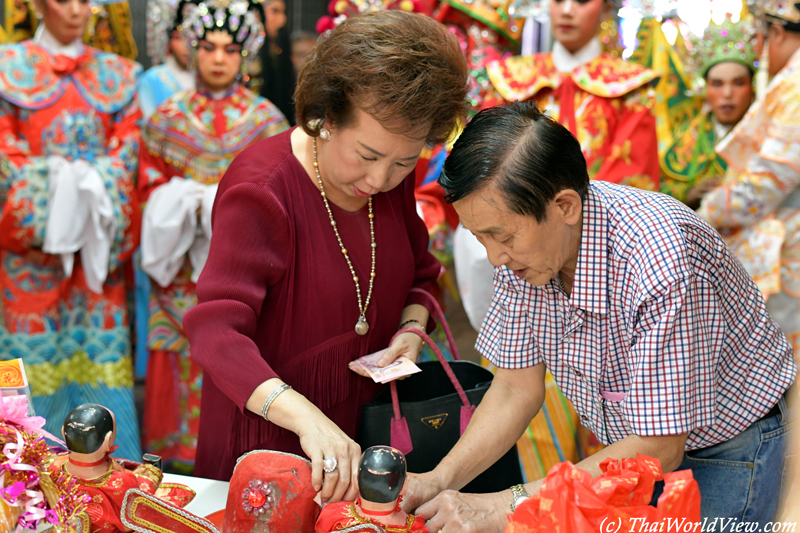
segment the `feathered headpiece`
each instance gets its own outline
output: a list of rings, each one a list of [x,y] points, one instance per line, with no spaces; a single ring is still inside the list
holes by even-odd
[[[166,57],[168,44],[171,37],[172,32],[177,29],[176,20],[177,7],[180,0],[148,0],[146,11],[147,51],[153,65],[158,65],[164,62]]]
[[[265,18],[263,9],[260,3],[255,0],[180,0],[177,10],[176,26],[180,29],[194,48],[204,38],[207,32],[222,31],[231,35],[234,43],[242,46],[242,55],[255,57],[264,42],[265,32],[262,22]]]
[[[707,28],[702,38],[690,38],[691,47],[689,54],[689,63],[691,74],[698,79],[705,78],[710,68],[720,63],[727,62],[735,62],[746,66],[752,73],[756,72],[758,65],[758,59],[755,48],[756,40],[756,30],[755,19],[751,15],[734,24],[730,17],[726,17],[722,24],[711,23]]]

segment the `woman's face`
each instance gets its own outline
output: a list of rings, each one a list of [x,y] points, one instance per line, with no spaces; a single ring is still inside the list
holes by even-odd
[[[339,128],[334,125],[328,128],[332,132],[329,141],[318,139],[319,168],[325,182],[348,197],[368,198],[381,192],[387,192],[399,185],[413,169],[425,145],[427,129],[417,138],[411,138],[405,135],[389,132],[377,121],[367,113],[360,109],[356,109],[354,120],[346,127]]]
[[[285,5],[282,0],[276,0],[267,4],[264,9],[266,18],[265,30],[270,39],[274,40],[277,36],[279,30],[285,26],[287,21]]]
[[[600,24],[605,16],[609,14],[610,4],[605,0],[553,0],[550,5],[551,25],[554,38],[559,42],[571,53],[577,53],[598,34]]]
[[[233,84],[242,65],[241,46],[233,43],[233,37],[226,32],[219,31],[207,32],[204,39],[199,42],[197,53],[197,65],[199,74],[202,81],[210,90],[215,91],[225,90]]]
[[[754,98],[754,94],[751,71],[743,65],[733,62],[722,62],[709,69],[706,79],[707,85],[707,100],[716,119],[723,125],[736,125],[743,117],[749,108]]]
[[[37,0],[37,8],[42,17],[42,22],[49,32],[63,45],[67,45],[83,37],[91,14],[91,8],[88,0]]]

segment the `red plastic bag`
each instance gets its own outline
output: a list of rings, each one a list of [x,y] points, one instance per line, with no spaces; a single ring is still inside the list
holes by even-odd
[[[561,533],[608,533],[638,531],[678,531],[689,523],[700,522],[700,491],[689,469],[663,475],[659,460],[638,454],[636,459],[605,460],[600,466],[604,473],[593,480],[587,472],[577,468],[570,462],[559,463],[550,470],[539,493],[522,503],[510,517],[504,533],[541,533],[557,531]],[[649,506],[655,482],[663,479],[666,485],[656,507]],[[663,529],[659,527],[656,523],[664,523]]]

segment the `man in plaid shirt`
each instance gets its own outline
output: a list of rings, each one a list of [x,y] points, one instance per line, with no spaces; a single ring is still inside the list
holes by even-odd
[[[496,377],[458,444],[433,472],[418,476],[406,500],[409,508],[428,501],[418,509],[431,531],[502,531],[509,509],[537,490],[542,480],[491,495],[470,495],[444,490],[461,488],[510,449],[543,403],[545,367],[549,369],[583,421],[608,447],[576,465],[597,477],[601,460],[634,456],[639,453],[660,459],[664,471],[691,468],[702,492],[702,515],[762,523],[774,519],[785,457],[786,407],[784,396],[798,373],[788,341],[767,313],[761,293],[714,229],[677,201],[666,196],[602,182],[590,182],[581,148],[569,131],[539,112],[533,103],[516,103],[482,112],[466,128],[455,145],[440,180],[463,223],[482,242],[495,269],[494,298],[477,343],[478,350],[498,368]]]

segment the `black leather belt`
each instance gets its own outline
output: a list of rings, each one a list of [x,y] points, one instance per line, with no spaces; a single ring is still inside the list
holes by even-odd
[[[780,412],[779,402],[778,402],[771,408],[769,412],[760,418],[759,421],[768,419],[774,416],[775,416],[779,415],[781,411]]]

